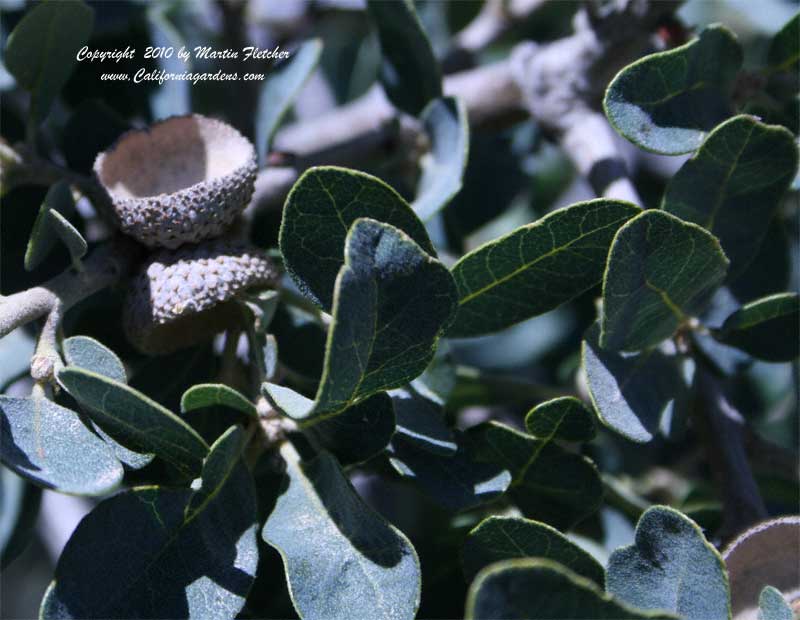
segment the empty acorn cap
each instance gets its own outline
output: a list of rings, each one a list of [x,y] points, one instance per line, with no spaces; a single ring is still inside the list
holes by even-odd
[[[123,325],[127,337],[137,349],[150,354],[164,354],[208,340],[216,333],[239,322],[242,315],[233,298],[241,292],[251,287],[277,284],[280,274],[274,263],[260,250],[244,243],[225,239],[216,239],[196,245],[186,245],[176,250],[161,250],[152,255],[132,281],[123,310]]]
[[[118,218],[121,230],[150,247],[175,248],[184,243],[196,243],[222,234],[248,203],[253,193],[256,170],[256,154],[253,145],[234,128],[220,121],[199,115],[168,118],[145,129],[128,131],[108,150],[99,154],[94,163],[95,175],[109,197]]]

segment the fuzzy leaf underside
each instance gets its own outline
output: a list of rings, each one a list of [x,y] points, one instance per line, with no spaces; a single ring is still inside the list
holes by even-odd
[[[618,598],[638,608],[667,610],[690,620],[703,620],[709,618],[731,618],[729,585],[724,563],[715,548],[707,542],[700,528],[691,520],[676,510],[663,506],[657,506],[647,510],[637,523],[635,544],[615,550],[610,557],[607,572],[607,591]]]
[[[310,461],[302,463],[291,447],[285,445],[281,452],[287,463],[288,487],[279,497],[261,532],[263,539],[278,550],[283,560],[292,601],[301,617],[337,620],[412,620],[420,601],[420,567],[415,551],[406,537],[365,504],[356,493],[334,457],[323,451]]]
[[[702,31],[697,39],[675,49],[648,55],[623,68],[612,81],[606,90],[604,106],[608,119],[620,134],[641,147],[658,153],[674,155],[693,151],[699,147],[708,132],[733,112],[730,96],[743,58],[742,50],[734,35],[727,29],[718,25],[712,25]]]

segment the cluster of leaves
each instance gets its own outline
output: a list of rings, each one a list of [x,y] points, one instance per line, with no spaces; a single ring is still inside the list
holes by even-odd
[[[753,358],[784,363],[798,358],[800,299],[793,291],[757,295],[764,254],[779,228],[783,198],[797,174],[797,80],[786,90],[798,67],[798,16],[777,34],[769,51],[760,98],[735,92],[743,52],[732,33],[713,26],[682,47],[648,56],[623,69],[605,92],[606,115],[622,135],[647,150],[665,154],[693,153],[667,184],[658,208],[645,209],[619,200],[595,199],[557,209],[450,260],[453,244],[442,231],[460,189],[468,182],[471,138],[463,103],[442,93],[442,76],[432,47],[410,2],[369,2],[368,9],[383,53],[379,79],[396,109],[417,117],[431,144],[410,202],[375,175],[329,166],[307,169],[286,198],[277,243],[289,278],[281,291],[258,291],[240,301],[247,314],[248,367],[257,381],[197,383],[197,376],[214,377],[217,360],[207,347],[158,361],[115,352],[94,338],[78,334],[61,341],[56,395],[0,396],[0,457],[6,467],[36,486],[76,495],[105,496],[82,521],[66,545],[40,608],[43,618],[122,617],[223,618],[261,616],[258,588],[278,590],[277,550],[294,609],[303,618],[413,618],[420,606],[424,567],[411,540],[364,500],[351,482],[359,472],[374,471],[420,490],[436,515],[447,514],[444,537],[450,573],[460,550],[468,618],[730,618],[733,570],[685,513],[630,497],[587,456],[609,430],[636,443],[655,442],[658,433],[676,438],[690,411],[692,382],[699,373],[736,377]],[[519,420],[455,423],[462,406],[492,399],[490,378],[458,364],[458,349],[600,290],[599,313],[583,335],[579,374],[586,380],[586,403],[571,395],[540,397],[530,385],[522,400],[541,401]],[[4,62],[21,87],[32,91],[29,126],[34,133],[74,69],[68,61],[91,34],[92,11],[80,2],[51,2],[29,11],[9,37]],[[265,110],[253,128],[263,162],[279,123],[321,56],[322,42],[310,39],[270,75],[259,96]],[[39,266],[61,239],[77,269],[88,245],[68,217],[74,208],[68,184],[52,184],[30,236],[24,267]],[[605,568],[584,538],[563,534],[592,520],[611,495],[638,520],[633,544],[613,549]],[[38,498],[36,488],[3,469],[2,557],[8,562],[24,545]],[[789,606],[771,582],[759,583],[763,620],[791,618]],[[165,383],[164,372],[185,369],[184,376]],[[4,341],[19,357],[24,343]],[[39,55],[43,38],[54,53]]]

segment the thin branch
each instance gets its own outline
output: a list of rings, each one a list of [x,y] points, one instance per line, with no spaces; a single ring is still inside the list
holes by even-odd
[[[513,50],[511,58],[512,69],[530,115],[546,130],[553,134],[598,195],[641,203],[638,194],[629,179],[625,163],[618,150],[617,138],[604,117],[597,109],[604,89],[611,77],[620,69],[642,55],[651,45],[651,32],[658,23],[677,8],[678,2],[648,2],[644,0],[625,0],[615,3],[590,3],[574,17],[575,34],[543,46],[532,43],[522,43]]]
[[[32,376],[38,381],[47,380],[60,362],[57,351],[57,338],[63,314],[78,302],[115,283],[131,268],[139,253],[138,246],[122,237],[117,237],[96,249],[84,263],[84,269],[79,272],[71,268],[43,284],[0,299],[0,338],[13,330],[39,318],[47,317],[32,362]]]
[[[275,135],[275,150],[291,154],[292,164],[276,167],[269,167],[259,173],[253,198],[244,215],[251,221],[256,212],[280,206],[295,180],[307,168],[320,164],[352,166],[373,161],[388,154],[406,151],[413,160],[421,154],[426,142],[422,129],[418,121],[394,108],[380,87],[376,86],[359,98],[328,113],[286,126]],[[525,118],[521,95],[513,78],[509,61],[502,61],[445,77],[443,89],[445,94],[460,97],[465,104],[471,126],[504,126]]]
[[[693,386],[692,418],[705,447],[712,474],[720,490],[723,506],[723,522],[718,535],[723,543],[755,523],[766,518],[768,514],[748,461],[745,446],[745,420],[727,398],[717,377],[699,359]]]
[[[473,20],[455,36],[452,54],[459,50],[472,53],[479,52],[498,40],[514,26],[530,17],[533,13],[546,4],[547,0],[487,0]]]

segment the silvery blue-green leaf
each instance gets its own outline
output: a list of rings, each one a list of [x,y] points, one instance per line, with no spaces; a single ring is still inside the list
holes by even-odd
[[[93,27],[94,11],[80,0],[68,0],[57,2],[44,2],[33,7],[20,21],[11,33],[6,44],[3,62],[20,86],[31,92],[31,117],[37,125],[46,117],[54,101],[69,78],[77,62],[77,53],[88,41]]]
[[[577,574],[590,580],[599,587],[603,587],[605,582],[605,572],[602,566],[588,553],[571,541],[559,531],[543,523],[522,518],[512,517],[490,516],[470,531],[464,544],[462,557],[465,575],[468,581],[472,581],[480,570],[495,562],[517,558],[538,557],[556,561]]]
[[[492,564],[480,572],[470,587],[466,607],[466,619],[471,620],[560,620],[635,620],[654,619],[663,620],[678,619],[674,615],[637,609],[604,592],[593,582],[551,560],[539,558],[505,560]]]
[[[368,0],[367,7],[376,24],[383,60],[380,76],[381,82],[390,101],[398,108],[414,116],[418,115],[429,102],[442,95],[442,82],[441,71],[428,38],[420,22],[412,0],[401,0],[394,2],[386,2],[379,0]]]
[[[238,458],[239,431],[231,430],[214,445],[205,462],[199,490],[141,487],[119,494],[99,504],[80,524],[68,542],[56,567],[55,578],[46,592],[40,611],[40,618],[159,618],[233,619],[242,608],[254,580],[258,561],[256,502],[253,480],[247,468]]]
[[[91,338],[83,336],[75,336],[65,340],[62,345],[62,350],[67,364],[97,373],[120,383],[127,383],[127,376],[123,363],[112,351],[99,342]],[[139,469],[149,464],[154,458],[154,454],[143,454],[129,449],[115,440],[93,421],[89,421],[94,431],[98,434],[108,443],[116,457],[125,465],[132,469]]]
[[[697,524],[676,510],[665,506],[655,506],[644,512],[637,525],[634,545],[617,549],[611,556],[607,570],[606,584],[609,593],[631,605],[644,609],[669,611],[689,620],[723,619],[731,617],[729,584],[723,561],[716,549],[707,541]]]
[[[200,485],[191,498],[185,509],[185,518],[189,520],[195,517],[207,507],[229,480],[237,467],[243,467],[241,458],[246,442],[245,431],[239,426],[232,426],[212,444],[204,462],[201,477]]]
[[[18,328],[0,339],[0,391],[5,390],[9,383],[29,372],[30,360],[34,353],[35,347],[35,339],[22,328]],[[0,301],[0,306],[4,302]]]
[[[41,397],[16,398],[0,395],[0,458],[5,465],[20,475],[42,487],[76,495],[101,495],[112,491],[122,480],[123,470],[121,465],[105,442],[83,425],[77,413]]]
[[[156,59],[157,68],[167,73],[174,73],[179,74],[193,71],[191,57],[186,61],[179,58],[177,52],[183,46],[189,47],[181,34],[170,21],[166,14],[169,8],[169,4],[152,4],[146,12],[148,29],[150,34],[151,46],[156,47],[172,47],[176,52],[169,57],[162,55]],[[179,115],[188,114],[192,111],[191,82],[183,80],[166,80],[155,89],[149,97],[153,121]]]
[[[42,489],[29,483],[6,467],[0,466],[0,568],[4,568],[24,550],[31,538],[37,519]]]
[[[755,615],[760,593],[767,586],[771,586],[782,592],[791,593],[800,591],[800,565],[797,561],[800,536],[800,516],[790,515],[768,520],[754,526],[740,535],[724,549],[723,556],[730,584],[731,598],[731,605],[734,617],[751,616]]]
[[[494,501],[504,494],[511,483],[511,475],[502,465],[481,460],[468,439],[464,437],[460,431],[454,431],[456,451],[450,454],[430,451],[405,435],[398,434],[392,441],[390,456],[390,463],[400,475],[412,481],[433,501],[449,511],[456,512],[473,508]]]
[[[746,304],[727,318],[720,329],[712,332],[715,338],[724,344],[738,348],[757,358],[774,362],[787,362],[797,358],[800,353],[800,297],[795,293],[778,293]]]
[[[60,180],[49,189],[32,229],[25,256],[25,270],[33,270],[45,260],[55,246],[57,241],[61,240],[68,249],[74,260],[83,256],[87,250],[86,242],[77,230],[68,222],[64,216],[72,213],[75,207],[70,188],[68,183]]]
[[[370,218],[398,228],[407,234],[427,253],[435,256],[435,252],[423,225],[406,201],[389,186],[377,178],[358,171],[334,167],[315,167],[306,171],[294,185],[286,200],[279,237],[280,248],[287,270],[302,292],[326,310],[332,307],[336,278],[344,262],[346,238],[354,222],[359,218]]]
[[[84,336],[74,336],[63,341],[62,349],[65,360],[67,364],[85,369],[107,377],[121,383],[127,383],[127,375],[123,363],[113,352],[101,343],[92,338]]]
[[[759,603],[758,620],[794,620],[795,616],[791,607],[779,590],[771,586],[766,586],[762,591],[759,597]]]
[[[401,386],[422,373],[433,358],[437,341],[453,317],[456,301],[456,289],[449,271],[398,228],[362,217],[354,223],[346,239],[345,263],[336,280],[332,321],[328,333],[322,377],[314,400],[303,403],[280,387],[266,382],[261,389],[276,408],[296,419],[307,420],[334,416],[375,393]],[[285,396],[292,402],[282,402]]]
[[[238,391],[223,384],[197,384],[188,389],[181,398],[181,412],[185,413],[196,409],[215,406],[219,405],[237,410],[254,418],[259,417],[254,404]]]
[[[728,29],[718,25],[713,25],[704,29],[695,40],[674,49],[645,56],[622,69],[607,87],[604,102],[606,115],[617,131],[632,142],[650,151],[674,155],[693,151],[699,147],[708,132],[733,112],[733,106],[730,98],[743,56],[742,49],[735,37]]]
[[[185,475],[193,477],[199,472],[202,461],[208,453],[208,447],[204,440],[181,419],[137,390],[96,373],[73,366],[67,366],[58,373],[58,381],[74,399],[86,407],[86,411],[95,423],[126,447],[139,451],[154,454],[169,462]]]
[[[784,25],[779,32],[775,34],[770,44],[767,60],[769,68],[773,71],[784,71],[789,70],[796,66],[800,58],[800,13],[798,13]]]
[[[51,223],[58,237],[66,247],[70,255],[73,264],[77,264],[79,260],[86,254],[88,248],[88,244],[79,231],[62,215],[58,211],[50,210]]]
[[[314,70],[319,62],[323,46],[321,39],[312,39],[302,43],[285,61],[269,69],[267,76],[261,88],[256,115],[255,142],[260,165],[264,166],[266,154],[269,150],[273,136],[281,121],[292,105],[300,90]]]
[[[706,306],[711,295],[725,278],[729,262],[716,238],[698,225],[686,222],[662,211],[648,210],[631,220],[619,229],[610,250],[603,285],[603,308],[601,324],[600,347],[614,351],[637,351],[654,346],[674,334],[678,327]]]
[[[602,499],[603,488],[597,469],[590,460],[578,454],[568,452],[551,441],[538,439],[497,422],[489,422],[469,429],[468,436],[479,460],[496,464],[508,470],[513,479],[507,493],[526,517],[547,523],[559,529],[567,529],[598,509]]]
[[[421,164],[422,169],[416,197],[411,206],[421,220],[427,221],[449,203],[462,187],[462,180],[468,157],[469,143],[469,126],[465,106],[459,99],[452,97],[443,97],[431,101],[422,112],[420,119],[430,140],[431,149],[423,158]]]
[[[360,463],[368,460],[386,449],[395,431],[395,418],[392,401],[386,393],[382,392],[370,397],[334,416],[312,424],[305,429],[324,449],[332,453],[343,466]]]
[[[525,418],[525,427],[530,434],[540,439],[547,440],[557,439],[566,441],[581,442],[589,441],[594,438],[596,431],[593,415],[579,399],[572,397],[559,397],[542,403],[530,410]]]
[[[598,417],[604,425],[632,441],[641,442],[650,442],[658,430],[663,418],[677,406],[681,408],[688,395],[687,386],[681,371],[678,359],[667,355],[656,347],[639,353],[622,353],[601,349],[599,342],[600,327],[595,323],[586,333],[582,346],[582,364],[585,372],[590,395]]]
[[[476,336],[496,331],[556,308],[599,283],[603,276],[606,255],[616,232],[624,223],[640,213],[640,209],[632,204],[614,200],[598,199],[572,205],[553,212],[531,224],[519,228],[509,234],[480,246],[463,257],[451,268],[459,293],[458,315],[448,333],[450,337]]]
[[[695,155],[681,167],[668,184],[662,203],[662,208],[686,221],[693,222],[707,229],[716,236],[730,261],[729,279],[740,275],[756,255],[767,233],[770,222],[779,209],[781,198],[788,188],[798,169],[798,151],[793,134],[781,126],[763,124],[754,117],[739,115],[721,124],[710,133]]]
[[[289,590],[295,608],[301,617],[331,620],[381,620],[414,618],[420,601],[420,567],[415,550],[405,536],[365,504],[357,494],[334,458],[325,451],[309,462],[302,462],[290,444],[284,444],[280,451],[287,463],[288,486],[279,497],[263,528],[262,538],[280,552],[284,563]]]
[[[453,432],[446,424],[441,406],[433,401],[426,398],[411,389],[394,389],[390,394],[394,408],[397,424],[397,435],[431,453],[445,456],[454,454],[457,449]]]

